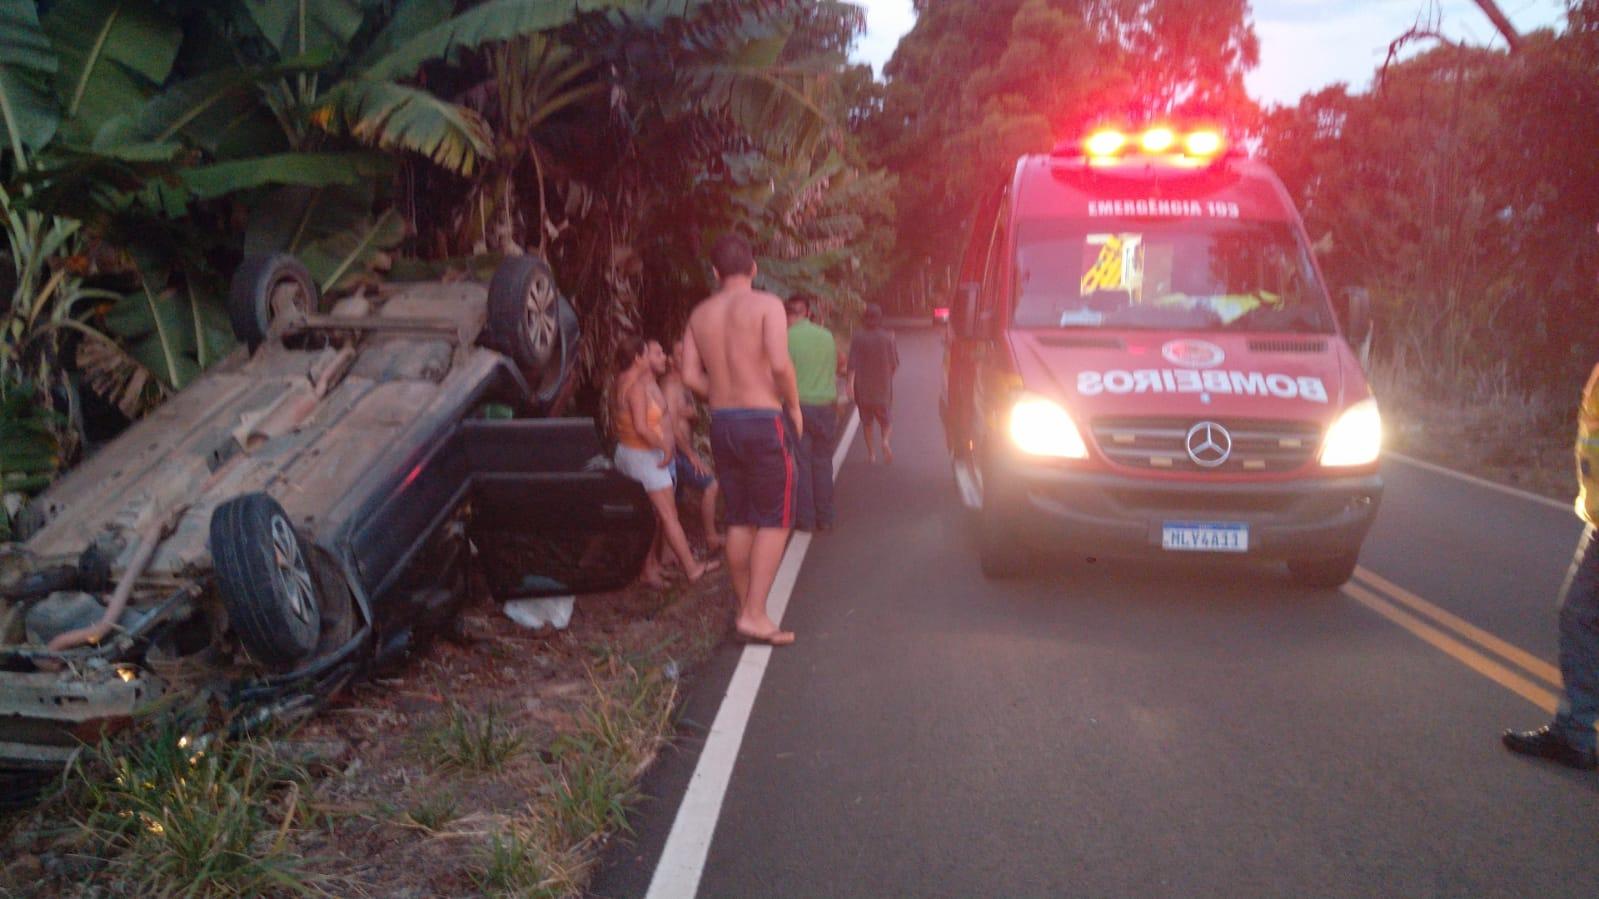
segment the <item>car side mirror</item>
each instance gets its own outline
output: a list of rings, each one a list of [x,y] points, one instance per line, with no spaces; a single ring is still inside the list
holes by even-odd
[[[952,330],[957,338],[968,339],[975,337],[980,289],[978,282],[962,282],[957,286],[954,307],[951,311]]]

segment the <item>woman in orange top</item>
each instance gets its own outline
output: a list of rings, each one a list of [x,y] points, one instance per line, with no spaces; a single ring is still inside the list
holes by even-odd
[[[668,545],[693,583],[718,566],[714,561],[703,563],[695,558],[677,515],[672,461],[674,444],[672,432],[663,425],[666,403],[657,380],[666,370],[666,356],[660,344],[630,334],[621,340],[616,359],[618,370],[613,390],[612,418],[618,440],[614,456],[615,468],[643,485],[658,517],[657,534],[640,578],[650,587],[666,587],[660,556],[662,539]]]

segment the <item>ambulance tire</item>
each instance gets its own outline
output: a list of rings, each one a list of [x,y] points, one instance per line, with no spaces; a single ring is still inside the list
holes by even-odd
[[[975,514],[980,565],[983,576],[990,580],[1006,580],[1019,578],[1029,573],[1033,564],[1032,554],[1020,539],[1012,517],[992,477],[985,477],[982,507]]]
[[[1340,587],[1351,579],[1358,564],[1358,550],[1327,558],[1305,559],[1291,559],[1287,564],[1291,576],[1300,585],[1313,588],[1333,588]]]

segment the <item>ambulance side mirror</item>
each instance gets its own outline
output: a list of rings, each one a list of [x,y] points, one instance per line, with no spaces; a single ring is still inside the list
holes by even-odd
[[[1368,364],[1374,328],[1369,294],[1363,287],[1352,287],[1345,290],[1345,335],[1350,345],[1356,352],[1363,366]]]
[[[976,282],[962,282],[957,286],[955,300],[951,314],[951,328],[956,337],[960,339],[970,339],[977,336],[976,331],[980,290],[980,284]]]
[[[1346,335],[1351,344],[1360,344],[1366,340],[1372,329],[1371,300],[1368,292],[1362,287],[1347,288],[1345,295],[1345,309],[1346,319],[1344,323]]]

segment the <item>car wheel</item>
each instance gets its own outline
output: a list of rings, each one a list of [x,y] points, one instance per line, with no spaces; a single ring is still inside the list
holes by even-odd
[[[1327,558],[1289,560],[1287,564],[1290,574],[1296,582],[1304,586],[1318,588],[1332,588],[1341,586],[1352,578],[1358,563],[1358,552],[1350,552]]]
[[[210,523],[210,545],[219,591],[233,627],[250,656],[269,667],[284,668],[306,657],[317,644],[320,628],[320,604],[306,553],[288,515],[275,500],[263,493],[251,493],[228,500],[215,510]]]
[[[488,335],[492,345],[512,358],[527,377],[535,391],[544,393],[559,380],[565,365],[566,345],[562,324],[564,299],[560,295],[550,268],[541,258],[529,256],[507,258],[497,267],[490,284],[488,298]]]
[[[981,498],[979,507],[975,513],[980,565],[983,576],[991,580],[1013,579],[1024,575],[1030,570],[1032,562],[1031,554],[1019,538],[1012,516],[992,476],[986,474],[981,480]]]
[[[236,271],[231,282],[228,305],[231,324],[235,337],[253,351],[266,339],[273,321],[279,317],[310,314],[319,308],[319,296],[316,285],[308,270],[290,254],[247,257]]]

